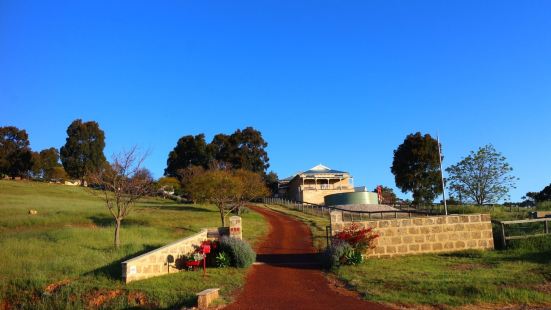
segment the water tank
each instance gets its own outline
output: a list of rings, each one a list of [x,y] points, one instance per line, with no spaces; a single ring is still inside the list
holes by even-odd
[[[354,192],[340,193],[328,195],[324,197],[324,201],[326,206],[346,205],[355,205],[374,204],[378,204],[378,200],[377,193],[364,191],[360,191],[358,192]]]

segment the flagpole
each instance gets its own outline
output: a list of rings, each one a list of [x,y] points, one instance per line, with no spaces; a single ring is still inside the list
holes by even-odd
[[[440,170],[441,174],[442,190],[442,194],[445,212],[445,215],[448,215],[448,212],[446,199],[445,186],[443,174],[442,165],[441,146],[440,147],[439,135],[437,134],[438,151],[439,159]]]

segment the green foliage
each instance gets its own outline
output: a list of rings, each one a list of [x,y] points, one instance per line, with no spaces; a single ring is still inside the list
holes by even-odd
[[[206,169],[209,165],[210,161],[210,156],[208,152],[204,134],[200,134],[195,136],[189,135],[181,137],[178,141],[176,146],[169,154],[167,162],[167,167],[165,170],[165,175],[174,177],[178,177],[178,170],[192,166],[200,166]]]
[[[326,258],[326,262],[329,268],[337,268],[344,265],[353,265],[358,264],[362,262],[362,258],[361,251],[355,249],[348,243],[339,239],[335,239],[327,249],[325,253]]]
[[[233,266],[241,268],[245,268],[251,265],[256,259],[256,254],[249,244],[246,241],[225,236],[220,239],[220,252],[226,252],[231,257],[231,261]]]
[[[545,211],[550,210],[551,212],[551,201],[544,201],[536,204],[536,210],[541,211]]]
[[[449,186],[452,191],[456,193],[459,197],[463,197],[472,201],[479,205],[487,203],[495,203],[508,196],[509,190],[515,187],[513,182],[517,179],[509,174],[512,170],[510,165],[506,162],[506,158],[496,151],[492,145],[487,145],[478,149],[476,153],[471,151],[470,155],[461,160],[460,162],[447,168]]]
[[[406,137],[404,141],[394,152],[394,157],[391,170],[395,177],[396,186],[404,192],[413,192],[414,203],[431,203],[438,194],[442,192],[438,153],[438,142],[428,134],[422,135],[419,131],[415,134],[411,134]]]
[[[71,123],[67,130],[67,136],[65,145],[60,150],[60,155],[63,166],[68,175],[74,178],[82,180],[88,173],[95,172],[102,168],[106,162],[103,152],[105,145],[104,141],[105,137],[104,133],[99,127],[98,123],[93,121],[83,122],[80,118]]]
[[[32,167],[34,177],[39,178],[46,180],[50,180],[56,178],[62,178],[64,177],[59,177],[61,172],[60,172],[59,168],[63,166],[59,162],[59,158],[60,160],[58,149],[51,147],[43,150],[39,153],[33,152],[33,169]]]
[[[0,176],[4,175],[8,175],[12,177],[18,177],[25,176],[32,167],[33,165],[33,156],[29,144],[28,135],[25,130],[19,130],[17,127],[11,126],[0,127]]]
[[[225,252],[219,252],[216,257],[215,259],[217,267],[222,268],[229,267],[231,264],[231,258],[229,254]]]
[[[169,154],[165,171],[165,175],[179,177],[179,170],[188,168],[192,166],[199,166],[205,169],[212,168],[222,168],[243,169],[263,174],[269,166],[269,159],[266,150],[267,144],[259,131],[251,127],[248,127],[242,130],[236,130],[232,135],[220,134],[215,135],[211,143],[206,143],[204,134],[200,134],[195,136],[188,135],[179,139],[176,146]]]

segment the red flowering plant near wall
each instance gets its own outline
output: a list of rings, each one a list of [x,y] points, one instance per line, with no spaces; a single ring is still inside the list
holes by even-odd
[[[352,246],[356,250],[360,252],[364,252],[366,250],[371,249],[375,247],[374,242],[379,236],[378,234],[374,233],[371,227],[367,228],[360,227],[357,223],[353,223],[347,226],[343,231],[339,232],[335,235],[335,238],[345,242]]]

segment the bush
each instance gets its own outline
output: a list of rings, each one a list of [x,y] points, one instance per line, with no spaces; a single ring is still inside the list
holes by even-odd
[[[231,264],[231,259],[228,253],[224,252],[219,252],[215,259],[216,261],[216,266],[220,268],[224,268],[230,266]]]
[[[242,240],[225,236],[220,239],[220,251],[228,254],[231,259],[232,265],[241,268],[245,268],[251,265],[256,259],[256,254],[247,242]]]
[[[373,233],[372,228],[360,228],[358,224],[354,223],[346,227],[343,231],[339,232],[334,237],[339,240],[344,241],[357,251],[362,252],[366,250],[374,247],[374,240],[380,236],[377,234]]]
[[[362,256],[360,251],[356,250],[347,242],[342,240],[336,239],[332,243],[327,249],[325,254],[327,267],[332,268],[337,268],[343,265],[353,265],[358,264],[362,262]]]

